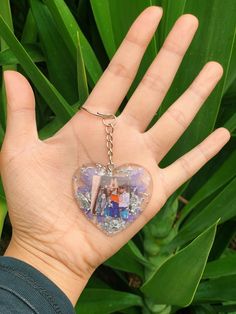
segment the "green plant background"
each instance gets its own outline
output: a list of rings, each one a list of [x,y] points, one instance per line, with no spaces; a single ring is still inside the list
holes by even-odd
[[[82,294],[76,306],[76,311],[81,314],[128,313],[126,314],[146,313],[236,313],[236,254],[235,250],[236,212],[236,152],[235,148],[236,122],[236,46],[235,37],[236,15],[236,0],[104,0],[28,0],[0,0],[0,25],[1,47],[0,58],[1,72],[7,69],[15,69],[21,72],[30,80],[35,92],[37,104],[37,123],[40,136],[43,139],[53,135],[77,111],[79,106],[84,102],[118,47],[132,22],[145,7],[152,5],[161,5],[164,10],[164,15],[161,23],[145,54],[136,78],[119,112],[121,111],[149,65],[155,57],[171,27],[178,17],[184,13],[191,13],[197,16],[200,22],[198,31],[185,57],[172,86],[150,126],[186,88],[206,62],[212,60],[220,62],[224,68],[224,76],[197,116],[192,124],[163,161],[162,165],[168,164],[198,143],[215,128],[223,125],[231,131],[232,138],[223,150],[186,184],[173,194],[158,214],[131,240],[118,252],[96,270]],[[0,184],[0,231],[2,235],[1,246],[10,236],[10,229],[4,192]],[[0,105],[0,142],[2,142],[6,125],[6,101],[4,84],[1,78]]]

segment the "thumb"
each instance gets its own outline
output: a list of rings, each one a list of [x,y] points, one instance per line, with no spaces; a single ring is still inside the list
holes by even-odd
[[[14,71],[4,71],[4,79],[6,91],[7,101],[7,122],[5,140],[14,148],[22,148],[25,146],[30,144],[38,138],[37,132],[35,112],[35,103],[34,94],[32,89],[29,83],[25,77],[18,72]]]

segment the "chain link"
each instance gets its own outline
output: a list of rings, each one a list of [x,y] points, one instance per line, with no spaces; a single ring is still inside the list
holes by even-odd
[[[106,145],[108,150],[107,152],[109,160],[109,162],[107,166],[110,171],[112,171],[114,167],[113,158],[113,139],[114,125],[112,123],[108,123],[105,128],[106,134]]]
[[[114,126],[116,125],[117,121],[116,116],[113,114],[109,114],[98,112],[93,112],[89,109],[82,106],[81,107],[80,109],[82,109],[95,116],[100,116],[98,117],[102,118],[102,121],[105,127],[106,135],[106,140],[107,152],[109,160],[107,167],[110,172],[112,172],[114,168],[113,157],[113,138]]]

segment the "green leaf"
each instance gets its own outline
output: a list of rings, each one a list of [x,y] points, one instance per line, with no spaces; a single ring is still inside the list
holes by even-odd
[[[84,58],[82,54],[81,44],[80,42],[79,31],[77,34],[78,38],[77,53],[77,76],[78,90],[80,103],[83,104],[86,100],[87,99],[89,94],[87,80],[84,62]]]
[[[22,32],[21,41],[23,43],[34,43],[37,41],[37,37],[38,33],[37,28],[34,17],[33,17],[31,9],[29,9],[26,19],[24,27]]]
[[[215,310],[213,314],[218,313],[222,314],[223,312],[224,314],[227,313],[236,314],[236,304],[230,304],[228,305],[218,305],[214,306],[214,310]],[[227,303],[226,301],[225,303]],[[232,303],[234,303],[233,301]],[[204,312],[203,314],[205,314]]]
[[[0,11],[0,15],[5,19],[6,23],[13,32],[13,24],[11,11],[10,2],[9,0],[2,0],[1,2]],[[8,48],[8,46],[6,42],[5,42],[3,38],[2,37],[0,41],[1,45],[1,49],[2,51]]]
[[[60,34],[64,40],[70,51],[75,62],[76,62],[77,58],[77,43],[78,45],[77,33],[79,32],[80,39],[81,43],[81,48],[84,59],[85,65],[89,76],[94,85],[97,82],[102,73],[102,69],[89,43],[81,31],[77,23],[69,9],[63,0],[43,0],[49,9],[51,13],[56,24]]]
[[[67,122],[73,115],[74,111],[60,94],[37,67],[24,48],[17,39],[5,22],[1,15],[0,17],[0,34],[4,39],[19,61],[22,67],[50,107],[63,123]]]
[[[45,5],[39,0],[30,0],[30,6],[38,28],[38,32],[42,43],[42,48],[44,52],[46,59],[47,69],[49,74],[49,78],[52,83],[60,92],[67,101],[72,104],[78,100],[77,86],[76,81],[76,64],[73,60],[71,56],[70,52],[60,35],[49,11],[46,5]]]
[[[149,263],[141,253],[138,248],[131,239],[127,244],[126,244],[115,254],[108,259],[104,264],[106,265],[120,270],[138,274],[142,279],[144,275],[144,270],[143,265],[149,266]]]
[[[228,247],[230,243],[233,238],[236,231],[235,225],[235,221],[232,219],[218,226],[216,235],[212,249],[208,260],[210,261],[215,260],[221,257],[221,256]]]
[[[236,160],[236,150],[231,153],[231,154],[223,164],[215,172],[206,182],[195,194],[181,212],[181,216],[179,220],[178,221],[178,225],[179,225],[183,222],[186,217],[198,204],[211,195],[230,181],[236,174],[236,166],[235,168]]]
[[[225,86],[225,91],[227,91],[236,79],[236,41],[235,39],[234,44],[232,51],[232,55],[231,60],[227,77],[227,80]]]
[[[7,210],[6,199],[4,197],[0,196],[0,239],[1,237],[2,231],[6,215],[7,215]]]
[[[23,46],[26,51],[30,57],[34,62],[41,62],[45,60],[45,58],[39,45],[37,44],[24,44]],[[0,53],[0,66],[15,64],[19,63],[19,62],[17,58],[12,51],[9,48],[1,52]]]
[[[39,138],[43,140],[48,138],[54,135],[59,129],[63,127],[64,123],[57,117],[54,117],[53,119],[42,128],[40,129],[38,133],[39,133]],[[78,102],[73,105],[72,106],[72,107],[76,113],[77,108],[80,106],[80,103]]]
[[[163,44],[165,39],[173,26],[178,17],[184,13],[185,6],[187,0],[180,0],[176,1],[162,0],[163,15],[159,31],[159,34],[161,38],[161,44]]]
[[[205,267],[210,250],[214,240],[217,224],[214,224],[201,234],[186,247],[171,257],[161,265],[150,279],[140,288],[143,293],[157,303],[162,304],[166,304],[182,306],[186,306],[190,304],[193,298]]]
[[[7,106],[6,93],[5,89],[4,80],[2,80],[1,88],[0,93],[1,106],[0,107],[0,120],[3,128],[5,131],[6,125],[6,118]],[[0,10],[0,15],[4,18],[6,23],[12,31],[13,33],[13,24],[11,10],[10,4],[10,0],[3,0],[1,1]],[[8,49],[8,45],[7,44],[2,37],[0,40],[1,51]],[[2,69],[3,71],[8,70],[16,70],[16,66],[13,64],[9,65],[4,65]]]
[[[93,313],[94,314],[106,314],[111,313],[133,306],[141,306],[143,305],[141,297],[137,295],[125,292],[116,291],[111,289],[87,289],[85,288],[82,293],[76,305],[75,310],[76,308],[76,313],[83,314]]]
[[[203,276],[203,279],[210,278],[216,278],[224,276],[235,275],[236,275],[236,253],[233,254],[219,259],[218,260],[207,263]]]
[[[92,0],[91,2],[96,23],[102,40],[107,52],[110,59],[123,40],[131,25],[137,17],[144,9],[152,4],[156,4],[156,1],[148,0],[124,1],[126,0],[115,1],[111,1],[105,0],[98,1]],[[157,51],[157,39],[155,35],[149,45],[142,60],[137,74],[135,79],[132,84],[127,96],[129,98],[140,81],[149,66],[151,61],[155,58]]]
[[[234,113],[232,117],[229,117],[231,118],[227,121],[226,122],[224,125],[224,127],[228,129],[230,132],[234,132],[236,129],[236,113]]]
[[[159,115],[163,114],[168,107],[185,91],[207,61],[215,60],[222,64],[224,71],[224,76],[218,84],[214,91],[207,100],[205,104],[200,110],[196,117],[187,130],[168,154],[160,166],[169,164],[188,151],[206,137],[214,128],[226,82],[229,67],[231,60],[235,37],[235,29],[236,21],[235,16],[236,2],[229,0],[224,1],[218,0],[210,0],[206,1],[198,0],[187,0],[185,6],[184,13],[190,13],[195,15],[199,20],[199,28],[191,45],[184,59],[167,96],[164,101],[159,111]],[[220,48],[218,43],[224,43]],[[170,1],[171,4],[176,1]]]
[[[202,282],[199,286],[194,299],[194,302],[210,302],[215,301],[213,302],[232,301],[236,301],[236,275],[231,275],[233,276],[229,276],[221,277],[216,279],[212,279],[208,281]]]
[[[116,45],[113,31],[112,18],[111,14],[110,13],[110,5],[109,1],[105,0],[99,1],[94,0],[90,0],[91,5],[96,23],[105,48],[110,60],[112,58],[116,51],[117,46]]]
[[[235,178],[206,206],[200,213],[196,215],[190,220],[185,224],[183,226],[176,237],[165,249],[169,249],[172,250],[177,247],[186,243],[192,239],[203,230],[220,218],[220,224],[228,220],[236,215],[236,195],[235,191],[236,183],[236,178]]]

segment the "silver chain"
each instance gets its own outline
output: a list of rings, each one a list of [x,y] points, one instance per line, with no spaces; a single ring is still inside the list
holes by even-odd
[[[105,126],[106,137],[106,141],[107,151],[109,162],[107,166],[107,167],[110,172],[114,169],[113,156],[113,139],[114,127],[117,121],[116,118],[117,117],[113,114],[109,114],[97,112],[95,113],[88,109],[82,106],[80,109],[82,109],[93,115],[98,116],[102,118],[102,121]],[[108,121],[106,120],[111,120],[113,121]]]
[[[114,127],[112,123],[110,123],[105,127],[106,135],[106,145],[108,150],[107,152],[109,160],[109,162],[107,166],[110,172],[111,171],[112,171],[114,167],[113,158],[113,137]]]

